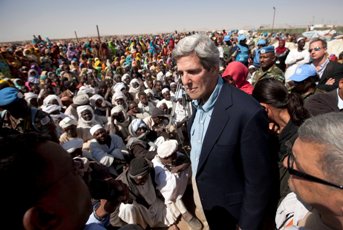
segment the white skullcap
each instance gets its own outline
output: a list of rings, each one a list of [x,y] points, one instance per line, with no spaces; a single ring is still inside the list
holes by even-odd
[[[177,85],[175,82],[171,82],[170,85],[170,86]]]
[[[77,149],[78,149],[82,148],[83,144],[83,140],[80,138],[74,138],[69,141],[64,143],[65,144],[62,144],[63,149],[65,149],[68,153],[72,153],[73,152]]]
[[[93,136],[95,132],[101,129],[103,129],[103,127],[99,124],[97,124],[93,126],[90,130],[90,134]]]
[[[73,103],[76,105],[85,105],[89,104],[89,96],[87,94],[83,93],[80,93],[79,91],[78,95],[73,98]]]
[[[159,145],[157,149],[157,153],[160,158],[165,158],[171,156],[178,148],[178,144],[177,140],[168,140]]]
[[[168,71],[165,76],[168,77],[172,76],[172,72]]]
[[[77,123],[77,122],[73,119],[69,117],[66,117],[59,122],[59,126],[63,129],[64,129],[72,125],[75,125],[76,127]]]
[[[171,91],[167,88],[163,88],[162,90],[162,94],[169,92]]]
[[[147,94],[155,95],[154,94],[154,93],[152,89],[146,89],[143,91]]]
[[[305,40],[305,37],[300,37],[297,39],[297,43],[302,40]]]

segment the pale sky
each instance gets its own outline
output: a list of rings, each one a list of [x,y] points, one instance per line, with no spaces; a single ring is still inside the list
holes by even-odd
[[[96,36],[96,25],[99,25],[100,35],[136,34],[180,31],[226,29],[255,29],[261,26],[271,26],[275,6],[275,28],[287,25],[291,26],[317,24],[330,24],[343,25],[343,18],[341,13],[343,9],[343,0],[249,0],[169,0],[48,0],[0,0],[0,42],[26,40],[31,40],[33,34],[52,39],[63,38],[75,38],[74,31],[77,32],[78,37]]]

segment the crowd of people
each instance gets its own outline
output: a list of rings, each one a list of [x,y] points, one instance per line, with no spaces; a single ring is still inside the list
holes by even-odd
[[[14,229],[144,229],[157,228],[180,229],[181,220],[191,229],[343,229],[343,223],[343,170],[343,153],[341,143],[343,115],[339,112],[343,110],[343,51],[338,56],[328,53],[328,41],[324,38],[307,38],[297,34],[244,32],[223,30],[204,33],[177,33],[107,38],[106,42],[94,39],[55,41],[36,35],[29,44],[12,44],[0,47],[0,146],[1,150],[0,179],[3,185],[1,196],[6,197],[5,206],[10,209],[1,219]],[[184,193],[192,190],[192,201],[185,200]]]

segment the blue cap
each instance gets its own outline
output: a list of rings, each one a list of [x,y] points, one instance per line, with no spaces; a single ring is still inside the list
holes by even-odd
[[[302,64],[304,65],[299,65],[296,69],[294,74],[288,78],[292,81],[299,82],[303,81],[308,78],[316,76],[317,74],[315,67],[310,64]]]
[[[223,39],[225,42],[230,41],[230,37],[231,39],[230,35],[228,35],[224,36],[224,39]]]
[[[270,45],[271,46],[262,47],[260,51],[261,54],[268,53],[274,53],[275,51],[274,50],[274,46]]]
[[[247,39],[245,35],[244,34],[240,34],[238,37],[238,41],[246,40]]]
[[[257,43],[257,45],[266,45],[266,40],[264,39],[259,39]]]
[[[0,90],[0,106],[5,106],[10,104],[15,101],[19,98],[19,91],[15,88],[11,87],[7,87]]]

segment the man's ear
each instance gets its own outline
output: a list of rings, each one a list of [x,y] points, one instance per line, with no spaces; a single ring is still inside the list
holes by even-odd
[[[60,224],[60,218],[53,214],[48,212],[41,208],[37,207],[32,207],[25,212],[23,219],[23,223],[24,229],[30,230],[39,229],[53,229]]]

